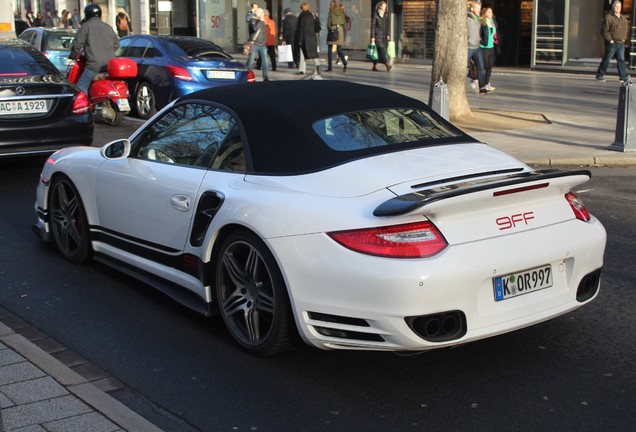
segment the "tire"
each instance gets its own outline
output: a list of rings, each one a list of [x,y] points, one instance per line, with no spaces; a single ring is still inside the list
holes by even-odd
[[[226,326],[231,335],[242,348],[250,353],[265,356],[288,350],[293,346],[292,337],[296,334],[286,288],[280,271],[273,256],[265,244],[253,233],[241,230],[231,233],[223,242],[219,252],[215,270],[216,293],[220,311]]]
[[[82,201],[76,188],[67,177],[60,177],[53,182],[49,194],[49,213],[52,238],[57,249],[66,259],[72,262],[79,263],[86,261],[91,254],[88,224],[84,207]]]
[[[111,120],[107,120],[106,123],[111,126],[118,126],[122,124],[124,120],[125,114],[124,112],[120,111],[116,105],[116,104],[111,101],[109,101],[111,109],[113,110],[115,115],[113,119]]]
[[[144,82],[139,85],[135,93],[135,98],[134,105],[137,116],[142,119],[146,120],[153,116],[156,112],[156,101],[154,93],[152,89],[149,84]]]

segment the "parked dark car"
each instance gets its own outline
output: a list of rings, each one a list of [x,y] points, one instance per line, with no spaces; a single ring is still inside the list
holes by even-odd
[[[67,69],[67,59],[69,55],[71,46],[76,34],[76,30],[59,28],[48,28],[36,27],[26,29],[20,34],[19,39],[23,40],[30,43],[43,53],[56,67],[64,75]]]
[[[131,93],[132,108],[140,118],[146,119],[173,100],[197,90],[231,84],[255,81],[253,72],[248,70],[244,65],[211,41],[193,37],[175,36],[134,35],[121,38],[117,56],[131,58],[139,64],[137,77],[126,80]]]
[[[91,145],[93,138],[93,118],[90,112],[87,96],[67,80],[43,54],[30,44],[18,39],[0,41],[0,157],[47,154],[64,147],[76,145]]]

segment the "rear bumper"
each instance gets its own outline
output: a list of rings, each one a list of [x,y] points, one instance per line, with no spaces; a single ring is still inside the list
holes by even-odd
[[[457,345],[508,332],[548,320],[573,310],[592,300],[597,295],[598,279],[590,295],[580,296],[580,285],[591,274],[602,268],[606,234],[601,224],[594,218],[590,223],[574,220],[499,239],[490,239],[451,246],[434,258],[411,260],[387,259],[362,255],[345,249],[321,234],[289,238],[271,239],[285,277],[301,335],[308,343],[324,349],[334,348],[418,351]],[[552,287],[500,301],[495,300],[492,278],[547,264],[552,265],[554,280]],[[465,321],[465,329],[449,340],[430,341],[414,330],[412,318],[438,314],[443,316],[456,311]],[[311,254],[299,254],[298,251],[316,251]]]

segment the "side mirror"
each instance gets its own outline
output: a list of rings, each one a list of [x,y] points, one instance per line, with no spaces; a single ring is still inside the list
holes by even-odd
[[[127,158],[130,154],[131,149],[131,145],[128,139],[121,139],[105,144],[100,150],[101,156],[107,159],[111,160],[122,159]]]

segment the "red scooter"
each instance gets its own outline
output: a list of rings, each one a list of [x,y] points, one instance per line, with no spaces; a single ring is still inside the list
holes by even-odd
[[[123,122],[124,116],[130,112],[129,96],[128,87],[123,78],[130,78],[137,75],[137,65],[133,60],[125,58],[114,58],[109,61],[107,68],[108,73],[97,73],[90,84],[88,97],[92,112],[107,124],[113,126],[118,126]],[[79,57],[70,67],[67,76],[68,80],[76,85],[86,65],[86,57],[81,53]]]

